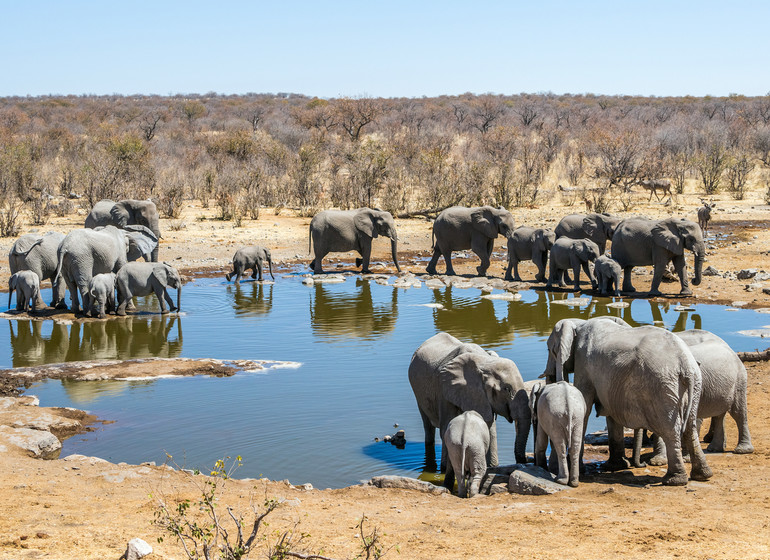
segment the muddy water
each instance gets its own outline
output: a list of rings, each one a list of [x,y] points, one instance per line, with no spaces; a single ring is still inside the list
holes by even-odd
[[[323,487],[348,485],[376,474],[419,474],[423,467],[424,451],[421,422],[406,374],[412,352],[426,339],[441,330],[481,345],[515,361],[526,380],[542,374],[546,359],[544,342],[556,322],[563,318],[614,314],[634,325],[654,323],[671,330],[706,328],[719,334],[737,351],[763,346],[759,339],[737,333],[770,325],[770,316],[749,310],[729,311],[723,307],[698,304],[690,311],[675,311],[675,305],[635,299],[627,309],[608,308],[609,299],[588,297],[584,305],[569,306],[558,303],[574,296],[536,291],[522,292],[520,301],[488,300],[478,288],[404,289],[352,277],[341,283],[304,286],[299,276],[283,276],[273,284],[246,282],[237,287],[217,279],[202,278],[184,286],[183,315],[160,317],[154,298],[140,298],[138,316],[92,323],[55,324],[51,321],[0,321],[0,337],[11,342],[0,347],[0,366],[23,366],[83,359],[123,359],[149,356],[236,359],[263,359],[300,362],[299,368],[239,374],[231,378],[195,378],[97,382],[44,382],[31,389],[44,406],[76,406],[116,422],[66,441],[63,452],[100,456],[115,462],[164,461],[167,452],[182,466],[205,469],[221,456],[241,454],[246,463],[239,476],[264,476]],[[505,423],[500,426],[501,462],[513,462],[513,427]],[[403,450],[373,439],[405,429],[408,443]],[[603,419],[593,419],[589,429],[603,429]]]

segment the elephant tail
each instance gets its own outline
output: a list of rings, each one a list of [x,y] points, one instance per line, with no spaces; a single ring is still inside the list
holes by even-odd
[[[433,250],[435,246],[435,232],[432,228],[431,241],[431,250]]]
[[[694,406],[698,391],[696,385],[697,381],[695,375],[690,375],[686,377],[687,386],[685,394],[686,396],[686,404],[682,401],[680,401],[680,412],[682,420],[682,438],[691,420],[691,415],[697,414],[697,407]]]
[[[64,257],[67,252],[67,250],[60,247],[57,253],[57,266],[53,278],[58,279],[61,275],[63,265],[63,261]]]
[[[313,225],[309,226],[309,232],[308,241],[309,243],[308,254],[311,254],[312,252],[312,226]]]

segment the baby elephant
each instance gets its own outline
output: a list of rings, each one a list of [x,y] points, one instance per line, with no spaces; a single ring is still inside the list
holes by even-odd
[[[611,289],[616,297],[621,295],[619,289],[622,270],[618,262],[612,259],[609,255],[605,254],[600,256],[595,260],[594,267],[594,273],[601,295],[606,295]]]
[[[118,304],[117,315],[126,316],[126,307],[134,296],[147,296],[154,292],[159,302],[162,314],[170,312],[166,307],[167,301],[171,311],[179,310],[181,295],[181,278],[177,270],[167,263],[144,262],[129,262],[118,271],[116,278],[116,284],[118,295]],[[177,290],[177,303],[175,307],[167,291],[167,286]]]
[[[550,288],[554,282],[558,282],[560,287],[566,287],[563,274],[571,268],[574,274],[574,287],[575,291],[580,291],[580,272],[581,266],[591,282],[592,288],[596,288],[596,282],[588,266],[589,262],[595,260],[600,254],[598,245],[589,239],[574,239],[562,237],[557,239],[550,251],[549,272],[549,278],[546,287]]]
[[[518,271],[518,262],[531,260],[537,268],[536,281],[541,282],[545,280],[545,274],[548,258],[548,254],[556,239],[554,231],[547,229],[535,229],[530,227],[522,226],[514,230],[512,237],[508,239],[507,245],[508,251],[508,264],[505,275],[505,280],[521,281]],[[513,276],[510,274],[513,268]]]
[[[583,425],[585,414],[585,401],[581,392],[566,381],[561,381],[546,385],[539,383],[534,386],[530,396],[530,405],[535,433],[535,465],[547,468],[546,451],[549,439],[558,459],[558,474],[557,483],[577,487],[579,482],[580,454],[582,445]]]
[[[489,428],[480,414],[475,411],[466,411],[450,421],[443,437],[449,460],[447,464],[446,477],[456,477],[458,484],[458,494],[460,498],[472,497],[478,494],[481,481],[486,472],[487,466],[486,457],[490,443]]]
[[[15,273],[9,278],[9,301],[8,306],[10,310],[13,292],[15,291],[17,300],[16,309],[20,311],[32,311],[36,310],[36,302],[39,296],[40,291],[39,284],[39,278],[36,273],[29,270],[23,270]]]
[[[102,273],[94,276],[90,281],[88,287],[88,294],[90,301],[90,305],[84,305],[85,309],[89,310],[92,316],[97,316],[101,319],[105,318],[107,313],[115,311],[117,307],[115,293],[116,277],[116,273]]]
[[[235,275],[235,284],[239,283],[241,277],[247,269],[253,269],[252,278],[262,282],[263,278],[263,262],[267,262],[271,278],[274,279],[272,271],[271,255],[269,249],[256,245],[238,249],[233,258],[233,271],[225,275],[228,282]]]

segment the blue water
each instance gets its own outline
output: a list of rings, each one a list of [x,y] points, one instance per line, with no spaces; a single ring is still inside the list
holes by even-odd
[[[423,341],[442,329],[514,360],[527,381],[543,372],[546,360],[545,340],[556,322],[563,318],[615,314],[634,325],[658,323],[669,329],[705,328],[721,335],[737,352],[763,346],[760,340],[738,334],[738,330],[758,328],[770,323],[770,316],[750,310],[728,311],[723,307],[698,304],[692,312],[675,312],[671,306],[635,299],[626,310],[608,310],[606,298],[593,298],[591,305],[575,308],[553,303],[572,295],[526,291],[516,302],[482,300],[479,289],[401,289],[351,277],[341,284],[302,285],[300,276],[287,275],[270,284],[243,282],[239,288],[215,278],[200,278],[183,287],[181,317],[160,317],[154,298],[141,298],[137,317],[82,324],[54,325],[52,321],[0,321],[0,336],[12,342],[0,348],[0,367],[15,367],[84,359],[124,359],[147,356],[294,361],[302,365],[292,369],[271,369],[261,373],[242,373],[230,378],[195,377],[138,381],[45,381],[27,391],[40,397],[42,406],[74,406],[115,422],[65,441],[62,455],[77,453],[102,457],[114,462],[164,461],[168,452],[181,467],[206,469],[223,456],[241,455],[245,463],[238,476],[263,476],[322,487],[341,487],[378,474],[420,474],[424,462],[423,429],[406,373],[412,353]],[[513,463],[514,428],[503,421],[499,426],[501,464]],[[404,450],[373,439],[405,429],[408,442]],[[603,429],[604,419],[593,419],[589,429]],[[443,310],[423,306],[441,302]]]

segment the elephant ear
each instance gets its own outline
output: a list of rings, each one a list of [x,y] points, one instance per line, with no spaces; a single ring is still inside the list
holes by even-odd
[[[370,212],[364,210],[356,213],[354,220],[354,224],[357,230],[368,237],[373,238],[379,237],[377,232]]]
[[[542,383],[538,382],[532,388],[529,398],[529,406],[532,416],[532,421],[535,422],[537,421],[537,402],[539,397],[542,390]]]
[[[480,366],[489,357],[479,354],[466,353],[458,356],[443,366],[439,372],[439,377],[444,397],[463,412],[473,410],[479,413],[487,424],[491,424],[494,419],[494,413],[488,399],[484,384],[485,379]]]
[[[168,282],[169,265],[164,266],[154,266],[153,268],[152,275],[161,285],[166,286]]]
[[[684,251],[684,240],[682,235],[679,231],[675,224],[669,221],[662,221],[657,223],[652,229],[652,236],[655,244],[676,255],[682,255]]]
[[[473,228],[479,231],[488,238],[496,238],[498,233],[497,228],[493,221],[490,218],[490,214],[484,206],[471,211],[471,219]]]
[[[582,225],[584,231],[588,236],[593,237],[597,231],[599,227],[595,218],[589,217],[584,217]]]
[[[133,261],[143,256],[148,255],[154,251],[158,244],[156,236],[147,228],[143,226],[134,226],[130,225],[125,227],[129,245],[127,253],[128,260]]]
[[[132,217],[131,211],[125,204],[121,202],[116,202],[110,210],[110,215],[113,222],[120,227],[124,227],[128,224]]]
[[[43,236],[29,236],[25,235],[20,237],[14,244],[13,249],[13,254],[24,254],[28,253],[35,247],[43,242]]]

